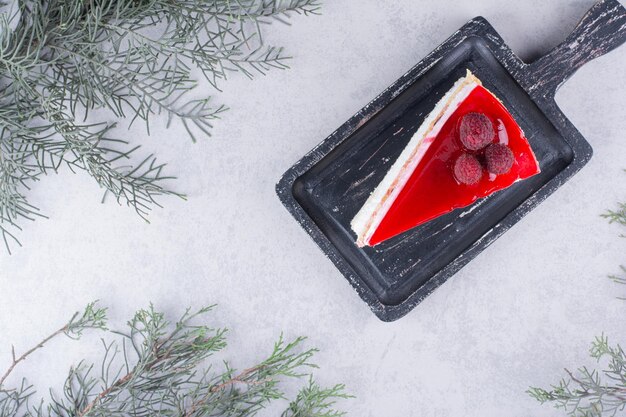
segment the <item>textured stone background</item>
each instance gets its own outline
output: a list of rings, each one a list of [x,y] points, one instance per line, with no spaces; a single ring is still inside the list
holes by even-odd
[[[358,399],[343,403],[352,416],[545,416],[562,415],[548,406],[540,407],[524,393],[529,385],[547,385],[563,374],[563,368],[591,363],[586,352],[592,338],[602,332],[624,343],[626,305],[614,298],[626,291],[606,279],[624,260],[625,241],[619,238],[620,228],[601,219],[599,213],[624,198],[625,114],[626,46],[585,66],[557,93],[558,104],[594,147],[595,155],[589,165],[402,320],[387,325],[379,321],[279,203],[273,188],[283,171],[469,19],[482,13],[516,52],[526,61],[542,55],[564,38],[594,1],[413,1],[327,1],[322,16],[294,19],[294,26],[275,25],[269,29],[268,40],[288,47],[295,57],[289,72],[276,71],[252,81],[235,74],[219,99],[233,108],[217,125],[214,137],[193,145],[179,126],[168,130],[156,128],[149,139],[139,126],[129,133],[170,163],[170,172],[180,177],[176,186],[189,195],[189,201],[163,200],[165,208],[152,213],[150,226],[116,203],[99,204],[101,193],[88,176],[68,173],[40,180],[29,195],[51,218],[26,225],[21,237],[25,245],[11,256],[0,254],[0,364],[8,362],[11,342],[20,350],[32,344],[89,301],[98,298],[111,308],[112,323],[119,325],[135,310],[151,301],[174,316],[187,307],[219,302],[214,322],[231,326],[230,341],[237,366],[244,367],[269,349],[281,330],[288,336],[306,334],[322,350],[317,359],[322,368],[317,376],[324,383],[345,382]],[[44,388],[59,383],[70,364],[99,348],[96,335],[84,346],[60,339],[20,368]]]

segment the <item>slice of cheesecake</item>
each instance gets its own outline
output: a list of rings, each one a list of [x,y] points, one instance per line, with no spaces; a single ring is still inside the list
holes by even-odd
[[[468,70],[466,76],[455,82],[425,119],[380,183],[350,223],[357,236],[357,246],[373,246],[455,209],[465,207],[482,198],[540,172],[538,163],[530,146],[521,129],[501,102]]]

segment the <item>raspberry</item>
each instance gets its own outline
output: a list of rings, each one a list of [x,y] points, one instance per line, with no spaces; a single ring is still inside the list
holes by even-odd
[[[454,175],[458,182],[469,185],[478,183],[482,177],[483,169],[480,163],[476,157],[468,153],[462,153],[456,160],[454,164]]]
[[[481,113],[472,112],[474,113],[467,113],[461,120],[459,129],[460,139],[463,144],[468,150],[475,151],[482,149],[489,144],[493,140],[495,133],[492,123],[488,117]]]
[[[486,168],[490,173],[498,175],[508,173],[512,166],[514,161],[514,155],[510,148],[507,145],[494,143],[488,146],[485,151],[485,156]]]

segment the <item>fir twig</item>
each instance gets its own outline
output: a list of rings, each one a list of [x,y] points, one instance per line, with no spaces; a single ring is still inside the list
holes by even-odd
[[[554,404],[556,408],[562,408],[571,416],[615,416],[618,412],[626,409],[626,354],[620,345],[610,346],[606,337],[603,335],[594,341],[590,350],[590,356],[598,361],[608,358],[608,366],[602,371],[589,370],[585,367],[579,368],[576,374],[566,369],[568,376],[548,390],[541,388],[533,387],[529,389],[528,393],[541,403],[550,402]]]
[[[145,416],[193,417],[208,416],[253,416],[272,402],[286,399],[281,386],[286,382],[285,378],[296,379],[308,376],[309,380],[284,412],[283,417],[330,417],[344,415],[334,409],[335,400],[347,398],[342,384],[326,389],[318,386],[309,375],[309,371],[317,366],[310,361],[317,349],[300,349],[305,338],[299,338],[287,343],[281,335],[268,358],[238,373],[227,361],[222,368],[207,362],[209,358],[226,348],[226,329],[194,324],[212,310],[212,306],[193,312],[189,310],[174,324],[170,324],[161,313],[150,307],[136,313],[124,331],[109,331],[108,336],[119,339],[107,341],[103,339],[104,353],[100,366],[88,365],[84,361],[70,370],[61,395],[52,390],[50,401],[31,406],[28,401],[36,391],[23,380],[21,386],[10,390],[0,385],[0,417],[30,416],[34,417]],[[89,305],[87,319],[75,317],[51,337],[64,333],[76,338],[87,327],[104,328],[104,311]],[[20,361],[14,356],[13,364]]]
[[[604,214],[602,216],[608,219],[610,223],[617,223],[626,226],[626,203],[620,203],[618,210],[609,210]]]
[[[604,214],[602,216],[608,219],[610,223],[616,223],[623,226],[626,226],[626,203],[619,203],[619,209],[615,211],[609,210]],[[617,284],[626,285],[626,267],[620,265],[622,276],[614,274],[608,276]],[[622,300],[626,300],[626,297],[617,297]],[[621,237],[626,237],[626,235],[621,234]]]
[[[333,409],[337,399],[354,398],[350,395],[345,394],[345,387],[342,383],[329,388],[322,388],[310,377],[308,384],[298,394],[296,398],[283,413],[280,417],[340,417],[346,414]]]
[[[193,140],[210,135],[212,124],[226,108],[214,102],[209,94],[195,98],[197,81],[192,75],[197,69],[217,91],[230,72],[237,71],[251,77],[274,68],[286,68],[288,57],[281,48],[263,44],[262,25],[277,20],[285,21],[293,14],[311,15],[319,11],[319,0],[70,0],[18,0],[15,8],[6,7],[0,10],[0,233],[8,251],[13,243],[21,244],[16,235],[23,221],[41,217],[39,210],[28,202],[26,195],[30,183],[49,173],[57,172],[63,166],[87,172],[107,194],[111,194],[119,203],[131,206],[144,220],[161,195],[185,196],[166,186],[173,177],[165,173],[165,165],[157,162],[153,156],[138,158],[138,148],[126,140],[110,137],[115,122],[93,116],[93,110],[106,109],[115,119],[143,122],[149,134],[153,115],[165,114],[169,125],[179,120]],[[97,121],[85,123],[90,117]]]
[[[608,277],[616,283],[622,285],[626,285],[626,267],[622,266],[620,266],[622,275],[611,275]],[[626,302],[626,297],[618,297],[618,299],[625,300]]]
[[[97,307],[96,301],[87,305],[82,314],[76,312],[66,324],[45,338],[35,346],[28,350],[17,358],[14,347],[11,348],[12,356],[12,361],[9,367],[0,378],[0,391],[6,380],[18,364],[26,359],[37,350],[43,348],[45,344],[59,335],[64,334],[69,337],[77,339],[81,336],[83,331],[89,329],[106,329],[106,309]]]
[[[608,365],[602,371],[590,370],[585,367],[579,368],[576,373],[564,369],[569,377],[563,379],[556,385],[552,385],[551,389],[532,387],[526,392],[541,403],[551,402],[557,408],[563,408],[569,416],[591,417],[616,416],[618,412],[626,410],[626,354],[620,345],[610,346],[608,342],[608,338],[602,335],[593,342],[590,351],[590,356],[599,362],[608,358]],[[609,211],[601,216],[608,218],[610,223],[614,222],[626,226],[626,204],[622,203],[619,211]],[[611,279],[620,284],[626,284],[626,278],[611,274]],[[622,265],[621,270],[626,274],[626,269]]]

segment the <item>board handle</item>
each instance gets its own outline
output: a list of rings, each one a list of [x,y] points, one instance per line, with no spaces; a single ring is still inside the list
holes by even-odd
[[[593,59],[603,55],[623,44],[626,40],[626,8],[617,0],[602,0],[597,3],[589,10],[566,40],[552,50],[548,54],[529,64],[527,68],[531,83],[528,89],[545,97],[553,97],[560,86],[569,78],[583,65]],[[623,67],[617,71],[624,71]]]

